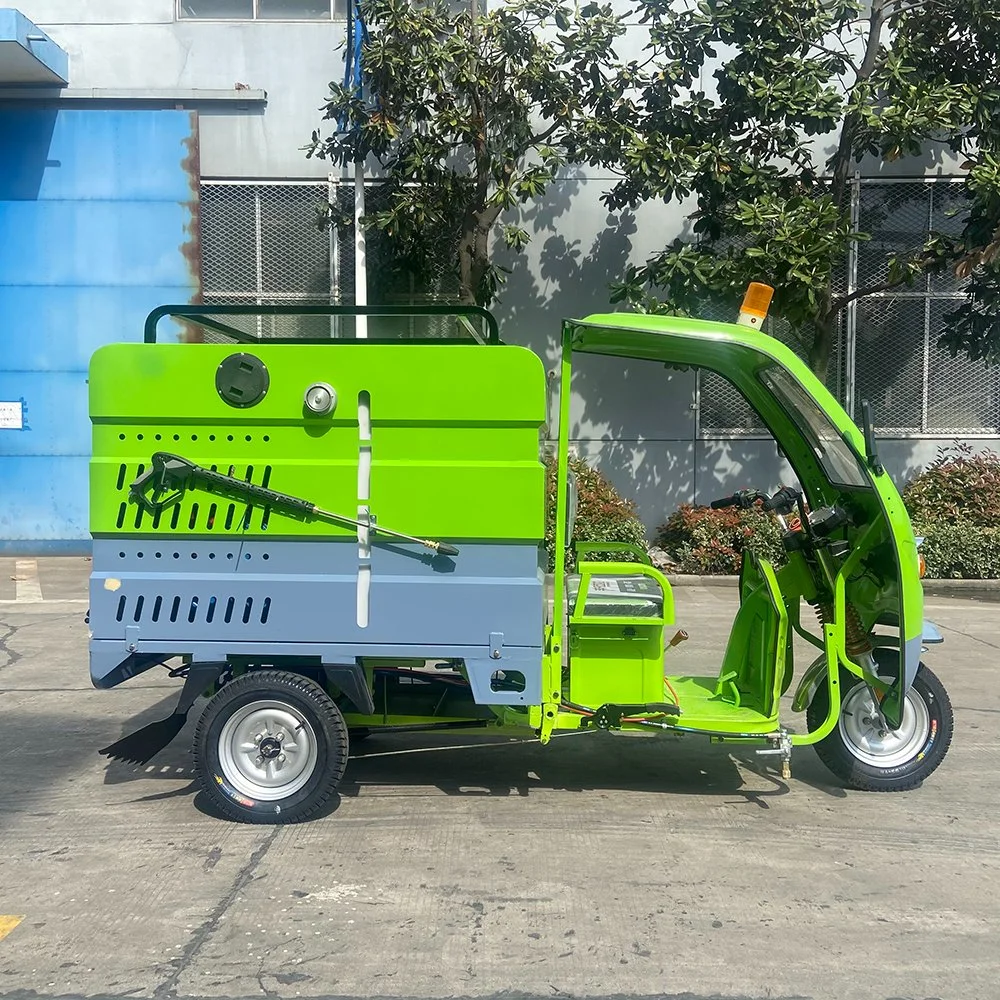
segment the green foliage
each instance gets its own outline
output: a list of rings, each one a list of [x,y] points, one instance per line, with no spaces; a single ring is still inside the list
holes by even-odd
[[[640,7],[649,38],[642,60],[618,67],[620,98],[609,117],[594,121],[578,153],[623,174],[605,198],[610,209],[658,200],[691,205],[691,239],[676,239],[613,287],[614,300],[650,310],[700,314],[718,297],[737,298],[752,279],[776,286],[772,314],[787,321],[815,372],[825,378],[841,312],[853,298],[912,284],[926,271],[958,266],[976,274],[979,292],[973,305],[960,308],[944,342],[975,356],[1000,357],[1000,176],[1000,134],[994,125],[1000,116],[1000,7],[995,0],[802,0],[780,5],[769,0],[646,0]],[[846,294],[835,281],[853,241],[871,237],[855,229],[850,218],[850,177],[866,155],[888,160],[926,157],[939,142],[948,145],[970,171],[956,239],[937,233],[890,261],[884,282]],[[834,149],[824,164],[815,154],[821,146]],[[711,85],[700,82],[711,65]]]
[[[564,5],[555,0],[513,0],[480,13],[440,0],[361,0],[370,35],[362,54],[364,95],[332,82],[323,117],[337,124],[331,134],[314,131],[308,153],[343,164],[377,159],[386,179],[386,207],[367,216],[365,224],[388,237],[399,261],[420,282],[440,257],[442,244],[457,248],[450,263],[463,302],[490,305],[505,277],[492,258],[491,235],[501,217],[542,196],[563,164],[579,129],[599,116],[611,100],[603,69],[616,61],[613,45],[625,28],[609,4]],[[529,242],[528,233],[513,223],[501,227],[501,238],[517,253]]]
[[[1000,527],[985,528],[962,520],[952,522],[941,522],[926,527],[921,551],[927,563],[927,577],[934,578],[1000,579]]]
[[[756,508],[745,510],[730,508],[719,510],[685,504],[676,510],[658,530],[655,544],[662,548],[680,573],[701,575],[739,573],[743,552],[747,550],[778,565],[784,563],[784,551],[781,544],[781,532],[773,517]]]
[[[969,444],[959,443],[949,447],[939,448],[935,460],[905,486],[902,496],[915,528],[919,533],[941,520],[961,520],[980,527],[1000,528],[1000,456],[988,450],[976,454]]]
[[[579,458],[569,458],[569,468],[576,478],[578,494],[578,503],[573,540],[579,542],[627,542],[646,547],[645,529],[638,517],[634,503],[622,497],[610,482],[598,471]],[[557,462],[553,456],[546,461],[546,507],[545,540],[550,572],[554,567],[554,558]],[[622,561],[631,561],[627,555],[616,553],[612,558]],[[572,563],[572,552],[567,552],[567,568]],[[587,558],[599,560],[605,557],[596,554]]]
[[[902,495],[917,535],[925,537],[921,550],[926,560],[928,577],[977,578],[1000,578],[1000,457],[990,451],[975,454],[970,445],[958,444],[949,448],[940,448],[935,459],[926,469],[907,484]]]

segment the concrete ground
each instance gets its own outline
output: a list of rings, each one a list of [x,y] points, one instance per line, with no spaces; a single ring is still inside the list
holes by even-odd
[[[90,688],[86,649],[86,560],[0,560],[0,995],[7,997],[104,996],[290,997],[619,996],[882,998],[995,998],[1000,996],[1000,836],[997,823],[1000,616],[996,605],[963,598],[929,597],[927,610],[947,639],[926,658],[948,685],[958,718],[956,742],[942,768],[920,790],[896,796],[843,791],[808,748],[795,752],[792,781],[782,781],[763,758],[702,743],[566,736],[547,748],[525,740],[383,736],[356,747],[336,808],[319,821],[284,829],[233,825],[211,816],[196,789],[188,755],[191,728],[146,768],[109,764],[96,749],[171,710],[178,685],[156,670],[108,693]],[[736,598],[732,588],[688,587],[676,591],[679,621],[693,637],[681,649],[686,665],[718,655]]]

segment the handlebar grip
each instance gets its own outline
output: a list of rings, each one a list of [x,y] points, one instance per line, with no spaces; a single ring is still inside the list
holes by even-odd
[[[735,496],[731,496],[715,500],[710,503],[710,509],[721,509],[734,506],[739,502]]]
[[[781,511],[784,507],[786,512],[790,512],[794,507],[798,501],[800,495],[798,491],[788,486],[780,488],[771,498],[764,498],[762,506],[765,511]]]

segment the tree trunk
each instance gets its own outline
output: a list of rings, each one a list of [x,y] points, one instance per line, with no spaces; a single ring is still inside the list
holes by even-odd
[[[493,299],[485,290],[485,280],[490,268],[490,250],[489,239],[492,228],[500,214],[499,207],[469,207],[466,213],[459,245],[459,262],[460,278],[459,299],[462,304],[488,307]]]
[[[839,329],[839,313],[827,311],[824,315],[818,318],[815,324],[813,342],[808,351],[808,361],[811,371],[826,385],[829,372],[829,364]]]

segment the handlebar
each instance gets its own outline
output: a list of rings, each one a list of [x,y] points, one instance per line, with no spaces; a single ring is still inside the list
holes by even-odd
[[[779,513],[790,514],[800,500],[802,495],[798,490],[786,486],[781,488],[771,497],[763,502],[763,509],[768,512],[775,511]]]
[[[737,506],[743,509],[749,509],[753,504],[759,500],[767,500],[767,495],[753,489],[737,490],[733,495],[710,502],[711,509],[720,509]]]
[[[750,509],[757,501],[762,501],[762,509],[767,512],[774,512],[782,514],[790,514],[801,499],[801,493],[790,487],[783,487],[770,497],[765,493],[754,489],[739,490],[730,496],[715,500],[710,503],[711,509],[722,509],[736,506],[742,509]]]

